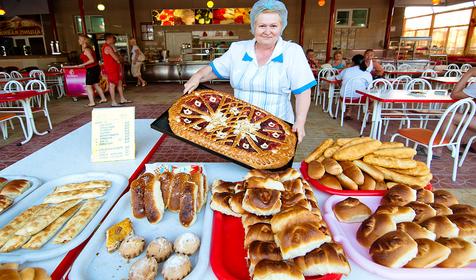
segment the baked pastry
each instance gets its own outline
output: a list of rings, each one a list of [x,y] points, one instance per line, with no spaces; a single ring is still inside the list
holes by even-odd
[[[281,192],[277,190],[273,190],[263,189],[248,189],[246,190],[242,205],[243,209],[247,211],[256,215],[262,216],[273,215],[277,213],[281,210]]]
[[[145,217],[145,209],[144,196],[145,184],[144,180],[141,175],[137,179],[132,182],[130,186],[131,206],[133,214],[134,217],[139,219]]]
[[[458,201],[456,197],[451,193],[445,190],[438,190],[434,191],[434,202],[443,204],[449,207],[450,207],[455,204],[458,204]]]
[[[165,280],[179,280],[184,278],[191,272],[192,266],[191,262],[188,256],[179,254],[175,254],[168,258],[165,262],[162,269],[162,274]]]
[[[414,222],[403,222],[397,224],[397,230],[399,230],[405,232],[410,235],[413,239],[421,239],[423,238],[431,240],[435,240],[436,238],[436,234]]]
[[[354,190],[358,190],[358,186],[353,180],[348,177],[343,173],[340,174],[336,176],[340,183],[343,189]]]
[[[161,173],[155,172],[156,178],[160,183],[161,192],[164,205],[165,208],[168,208],[171,191],[172,181],[173,177],[173,173],[168,171],[165,171]]]
[[[26,268],[25,268],[20,271],[20,275],[22,280],[51,280],[51,278],[43,268],[35,267],[28,267]]]
[[[169,108],[169,123],[172,130],[175,134],[195,143],[257,169],[267,169],[280,168],[289,162],[294,156],[297,139],[290,125],[259,108],[224,93],[211,90],[201,90],[183,96]]]
[[[350,142],[345,145],[340,149],[333,154],[333,158],[338,161],[347,161],[345,160],[351,161],[360,159],[368,154],[372,153],[376,150],[381,146],[381,141],[364,138],[355,140]],[[360,142],[355,142],[358,140]]]
[[[322,161],[322,165],[324,166],[326,173],[333,175],[337,175],[336,176],[342,173],[343,171],[343,170],[339,163],[335,160],[330,158],[327,158]]]
[[[327,139],[323,141],[322,141],[319,146],[315,148],[313,152],[306,157],[304,161],[307,163],[309,163],[317,159],[323,155],[324,151],[331,147],[334,143],[334,140],[332,139]]]
[[[181,224],[185,227],[189,227],[195,223],[197,217],[198,209],[197,209],[199,204],[198,199],[199,194],[198,193],[198,187],[195,183],[191,182],[185,182],[182,186],[181,192],[179,214],[179,220]]]
[[[134,234],[132,222],[128,217],[120,222],[110,227],[106,232],[106,247],[108,252],[112,252],[118,249],[122,241],[129,235]]]
[[[371,155],[367,155],[362,159],[365,163],[380,167],[396,169],[406,169],[415,168],[417,165],[415,160],[411,159],[402,159],[393,157],[385,156],[379,156],[372,154]]]
[[[271,228],[271,225],[266,223],[258,223],[249,227],[246,233],[244,241],[244,248],[248,248],[250,244],[254,241],[270,242],[274,242],[274,237],[273,232]]]
[[[276,233],[283,230],[288,227],[290,227],[296,224],[305,223],[312,223],[316,224],[321,221],[321,217],[314,214],[307,209],[299,206],[295,206],[280,212],[272,217],[270,221],[273,232]]]
[[[20,273],[15,269],[4,269],[0,270],[0,280],[22,280]]]
[[[153,258],[149,257],[145,257],[139,259],[133,264],[132,265],[129,272],[129,280],[154,280],[158,273],[158,265],[157,261]]]
[[[17,180],[12,180],[7,182],[0,191],[0,195],[3,195],[8,197],[12,199],[16,198],[29,188],[31,187],[31,182],[27,180],[23,179],[15,179]]]
[[[120,245],[119,250],[120,255],[124,258],[127,259],[131,259],[136,257],[140,255],[144,250],[145,245],[145,241],[143,237],[132,234],[128,236],[127,236]]]
[[[247,251],[247,255],[249,263],[249,268],[250,274],[253,274],[254,269],[256,265],[262,260],[267,259],[267,260],[280,261],[282,260],[281,252],[276,243],[272,242],[253,241],[249,246]]]
[[[364,180],[363,184],[359,185],[359,189],[362,190],[375,190],[376,188],[376,184],[377,184],[375,180],[369,175],[363,172]]]
[[[308,187],[307,182],[303,181],[301,178],[297,178],[299,179],[291,180],[287,181],[283,183],[284,188],[284,192],[292,193],[296,194],[298,193],[305,194],[305,188]],[[309,186],[308,191],[309,189],[312,193],[312,188],[311,190]]]
[[[0,213],[7,209],[11,205],[13,204],[13,199],[9,197],[4,195],[0,195]]]
[[[66,243],[70,241],[80,233],[93,218],[102,205],[104,201],[95,199],[88,199],[81,207],[59,232],[54,239],[53,242],[57,244],[62,244]]]
[[[190,232],[189,232],[182,234],[178,237],[177,238],[174,243],[174,249],[176,253],[178,253],[186,255],[193,255],[198,249],[200,245],[200,238],[194,234]]]
[[[48,203],[55,204],[63,202],[70,200],[83,199],[88,199],[97,198],[102,196],[106,193],[109,188],[107,187],[100,187],[102,188],[84,189],[74,190],[65,192],[61,192],[49,194],[44,200],[43,203]]]
[[[380,205],[377,209],[376,208],[375,214],[387,214],[391,216],[393,221],[396,223],[406,222],[410,222],[413,221],[416,215],[415,211],[412,208],[404,206]]]
[[[259,216],[252,214],[247,213],[242,215],[242,224],[244,228],[246,234],[249,227],[255,224],[260,223],[265,223],[270,224],[270,221],[271,217],[269,216]]]
[[[244,215],[242,214],[248,213],[243,209],[242,205],[245,192],[239,192],[230,196],[229,200],[229,204],[232,211],[238,214]]]
[[[420,161],[416,161],[416,166],[415,168],[405,169],[390,169],[390,170],[404,175],[413,176],[425,176],[430,174],[430,170],[426,164],[426,163]]]
[[[408,170],[406,169],[398,169],[399,172],[393,171],[397,169],[387,168],[375,165],[374,167],[384,174],[385,181],[387,180],[406,185],[412,186],[416,186],[418,189],[426,187],[432,178],[432,174],[430,173],[424,176],[417,176],[407,175],[400,173],[400,170]],[[401,159],[393,159],[396,160],[403,160]]]
[[[345,199],[334,205],[333,210],[336,217],[340,222],[350,223],[354,223],[361,222],[368,218],[372,213],[369,207],[363,203],[359,199],[349,197],[349,198]]]
[[[379,156],[383,156],[396,158],[407,159],[413,159],[413,157],[418,153],[415,149],[407,147],[395,147],[393,148],[381,148],[373,152],[373,155]]]
[[[12,220],[2,228],[0,230],[0,246],[3,246],[13,234],[23,227],[28,223],[29,223],[34,216],[45,208],[48,208],[48,205],[42,204],[40,205],[32,206],[18,215]]]
[[[464,204],[454,204],[449,208],[451,209],[453,214],[463,214],[476,215],[476,208],[470,205]]]
[[[315,180],[322,178],[322,177],[325,173],[325,169],[323,164],[322,163],[315,160],[313,161],[311,161],[308,166],[308,176],[313,179],[317,179]]]
[[[471,242],[475,242],[476,240],[476,216],[474,215],[462,214],[454,214],[456,215],[451,215],[447,216],[451,222],[453,222],[459,228],[459,232],[458,237],[466,240]]]
[[[24,245],[30,238],[30,236],[20,235],[14,235],[0,248],[0,252],[3,253],[10,252],[18,249]]]
[[[197,186],[197,198],[196,202],[197,214],[201,209],[206,202],[208,193],[208,188],[206,178],[207,177],[200,172],[194,172],[192,173],[191,174],[191,182],[195,183]]]
[[[436,238],[444,237],[449,238],[458,237],[459,233],[459,228],[445,216],[436,216],[431,218],[430,218],[421,223],[420,225],[433,232],[436,234]]]
[[[246,180],[246,185],[248,189],[263,189],[274,190],[283,191],[285,190],[282,182],[272,179],[268,177],[251,177]]]
[[[400,231],[390,231],[373,242],[369,250],[369,254],[376,263],[393,268],[399,268],[405,266],[408,262],[416,257],[418,253],[418,245],[407,233]]]
[[[309,204],[308,200],[304,194],[300,193],[295,193],[297,194],[291,193],[283,193],[282,196],[282,204],[281,209],[283,210],[288,209],[295,206],[299,206],[307,209],[310,210],[312,209],[310,204]]]
[[[331,158],[335,152],[341,148],[339,145],[335,144],[334,145],[328,148],[324,151],[323,156],[326,158]]]
[[[350,272],[350,266],[345,256],[342,248],[340,244],[334,243],[326,243],[321,246],[308,253],[304,256],[298,257],[294,259],[294,262],[297,266],[303,273],[304,276],[324,275],[333,273],[340,274],[348,275]]]
[[[171,242],[166,239],[162,237],[158,237],[151,241],[147,247],[146,252],[146,256],[149,257],[155,258],[158,263],[165,261],[173,252],[173,246]]]
[[[405,267],[410,268],[430,268],[435,266],[447,259],[451,252],[449,248],[437,242],[427,239],[414,239],[417,243],[418,247],[418,251],[417,256],[405,265]]]
[[[370,176],[377,182],[383,182],[384,180],[384,174],[379,170],[373,166],[366,163],[361,160],[354,160],[353,163],[364,172]]]
[[[341,184],[338,179],[334,176],[328,174],[324,174],[323,177],[318,180],[320,184],[321,184],[327,187],[338,190],[342,190],[342,188]]]
[[[416,215],[413,221],[417,223],[421,223],[422,222],[429,218],[436,216],[436,210],[427,204],[415,201],[414,201],[405,205],[406,207],[410,207],[411,208],[415,211]]]
[[[359,227],[356,233],[356,238],[361,245],[366,248],[369,248],[375,240],[387,233],[396,230],[396,225],[391,216],[387,214],[374,214],[364,221],[362,223]]]
[[[7,181],[8,183],[8,179],[4,178],[5,177],[0,177],[0,187],[2,187]]]
[[[56,187],[54,193],[62,192],[66,192],[76,190],[88,189],[101,188],[110,188],[112,184],[112,182],[111,181],[103,180],[90,180],[92,181],[88,181],[79,183],[72,183],[63,185]]]
[[[343,173],[358,185],[362,185],[364,182],[364,178],[365,180],[363,173],[353,162],[349,161],[343,161],[339,162],[343,169]]]
[[[144,185],[143,195],[145,215],[148,221],[153,224],[157,223],[163,218],[164,212],[164,204],[159,180],[156,180],[155,175],[151,173],[146,173],[141,176],[142,181]]]
[[[212,185],[212,194],[219,193],[234,193],[235,191],[235,186],[240,182],[231,182],[219,180],[215,180]]]
[[[255,280],[267,280],[271,279],[294,280],[304,280],[304,277],[301,271],[293,264],[289,262],[282,261],[266,260],[266,259],[259,262],[255,267],[252,279]]]
[[[431,203],[429,204],[436,212],[436,216],[444,216],[453,214],[453,211],[448,207],[443,204],[439,203]]]
[[[409,202],[416,201],[416,190],[415,190],[408,186],[404,185],[397,185],[388,190],[381,200],[380,204],[382,205],[386,205],[403,206],[409,203]]]
[[[383,181],[376,181],[375,191],[376,190],[386,190],[384,191],[388,190],[387,184]]]
[[[170,195],[169,199],[168,210],[172,211],[173,212],[179,212],[180,208],[180,199],[182,195],[182,191],[183,187],[186,182],[190,182],[191,178],[190,174],[186,173],[178,173],[173,176],[170,188]]]
[[[434,201],[434,193],[426,189],[420,189],[418,190],[417,191],[417,197],[416,201],[424,203],[433,203]]]
[[[476,244],[473,243],[460,238],[440,238],[435,241],[447,247],[451,250],[449,257],[439,264],[438,267],[449,268],[459,268],[464,267],[473,262],[476,261]]]
[[[229,203],[230,199],[233,195],[232,193],[228,193],[222,192],[224,193],[214,193],[212,197],[210,208],[223,214],[238,217],[241,215],[237,213],[232,210]]]

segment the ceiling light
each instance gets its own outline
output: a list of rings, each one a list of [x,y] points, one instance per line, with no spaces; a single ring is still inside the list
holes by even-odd
[[[325,0],[318,0],[318,5],[321,7],[325,5]]]
[[[209,9],[210,7],[210,9],[214,7],[214,2],[212,1],[208,1],[206,4]]]
[[[2,16],[6,14],[6,13],[5,9],[1,8],[0,9],[0,16]]]
[[[100,3],[97,5],[97,9],[100,11],[104,11],[106,7],[105,6],[104,4]]]

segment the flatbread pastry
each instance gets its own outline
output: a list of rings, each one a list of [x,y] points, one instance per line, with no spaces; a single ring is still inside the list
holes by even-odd
[[[15,235],[12,236],[12,237],[8,239],[8,240],[3,246],[0,250],[0,252],[4,253],[13,251],[17,249],[18,249],[29,240],[31,236]]]
[[[73,207],[67,211],[48,226],[44,229],[38,233],[33,236],[27,243],[22,246],[22,248],[29,249],[39,249],[55,235],[60,229],[78,210],[82,205],[78,204]]]
[[[43,203],[59,203],[70,200],[77,199],[88,199],[100,197],[104,195],[107,191],[109,187],[99,187],[101,188],[86,189],[82,189],[63,192],[49,194],[45,199]]]
[[[14,233],[28,223],[32,217],[38,213],[41,210],[48,207],[48,205],[38,205],[31,207],[26,210],[17,216],[5,226],[1,229],[0,230],[0,246],[3,246]]]
[[[0,195],[0,213],[1,213],[13,204],[13,199],[9,197],[4,195]]]
[[[78,212],[69,220],[61,231],[57,235],[54,239],[53,242],[57,244],[63,244],[68,242],[81,232],[85,226],[89,223],[96,213],[100,208],[104,201],[103,200],[89,199],[82,206]]]
[[[23,179],[18,179],[16,180],[12,180],[7,182],[3,187],[0,192],[0,195],[4,195],[9,197],[13,199],[20,195],[29,188],[31,187],[31,182],[27,180]]]
[[[93,181],[88,181],[80,183],[75,183],[67,184],[60,186],[56,187],[54,193],[62,192],[66,192],[76,190],[89,189],[100,188],[107,187],[105,188],[110,188],[112,184],[111,181],[103,180],[91,180]]]
[[[257,169],[269,169],[282,167],[290,161],[294,156],[297,139],[289,124],[265,111],[257,107],[224,93],[212,90],[200,90],[181,97],[169,110],[169,123],[172,130],[175,134],[199,145]]]

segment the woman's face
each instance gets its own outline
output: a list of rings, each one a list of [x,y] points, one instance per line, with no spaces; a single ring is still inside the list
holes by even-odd
[[[255,23],[255,38],[258,43],[264,45],[275,45],[281,35],[282,25],[280,16],[276,13],[262,13],[256,18]]]
[[[342,61],[342,54],[338,53],[334,55],[334,60],[340,61],[341,59]]]
[[[84,41],[84,38],[82,37],[78,37],[78,41],[79,45],[82,45]]]

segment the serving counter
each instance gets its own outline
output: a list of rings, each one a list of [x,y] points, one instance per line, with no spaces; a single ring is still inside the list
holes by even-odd
[[[47,69],[50,64],[60,63],[64,63],[68,60],[66,55],[30,55],[26,56],[9,56],[1,57],[0,62],[0,67],[4,67],[15,66],[21,69],[28,67],[34,66],[43,69]]]

